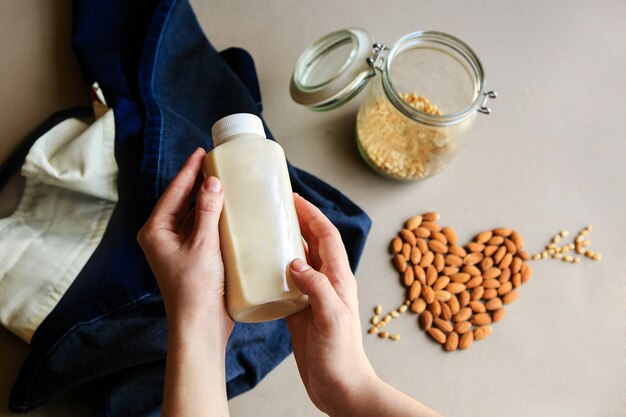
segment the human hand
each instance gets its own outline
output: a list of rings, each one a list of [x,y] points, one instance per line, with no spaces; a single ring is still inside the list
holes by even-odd
[[[293,350],[300,374],[311,400],[322,411],[331,415],[340,415],[339,409],[358,398],[372,384],[377,383],[378,379],[364,352],[358,309],[356,281],[351,271],[345,249],[338,231],[319,209],[301,197],[296,195],[294,200],[303,237],[307,243],[310,266],[302,260],[296,259],[290,265],[290,276],[298,288],[309,297],[311,307],[289,317],[287,321],[292,338]]]
[[[223,192],[221,184],[216,177],[202,178],[201,165],[206,152],[198,148],[188,159],[164,192],[146,223],[139,232],[137,238],[155,275],[163,297],[170,326],[198,324],[216,329],[224,347],[233,327],[233,323],[226,311],[224,297],[224,270],[220,250],[218,223],[223,204]],[[190,200],[197,190],[196,207],[190,208]]]

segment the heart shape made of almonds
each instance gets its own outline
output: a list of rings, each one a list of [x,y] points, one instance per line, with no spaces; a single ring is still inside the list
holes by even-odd
[[[502,320],[506,313],[504,306],[516,300],[519,294],[516,290],[530,280],[532,272],[527,262],[531,257],[522,249],[523,239],[519,233],[509,228],[497,228],[481,232],[470,242],[463,246],[458,245],[456,233],[449,227],[443,227],[438,223],[439,215],[433,212],[409,218],[405,226],[391,242],[392,261],[396,270],[400,273],[402,283],[407,289],[406,307],[418,316],[419,326],[448,351],[468,348],[474,341],[486,338],[492,331],[491,324]]]

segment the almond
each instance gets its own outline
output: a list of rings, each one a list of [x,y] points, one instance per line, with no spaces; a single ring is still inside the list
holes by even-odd
[[[448,248],[445,244],[440,242],[436,240],[431,240],[428,242],[428,246],[431,251],[435,253],[441,253],[443,254],[448,253]]]
[[[446,276],[441,276],[437,278],[435,282],[432,286],[433,290],[437,291],[439,290],[443,290],[450,282],[450,278]]]
[[[515,255],[517,252],[517,247],[510,239],[506,238],[504,241],[505,246],[507,249],[507,251],[513,255]]]
[[[450,246],[449,251],[452,254],[461,257],[461,258],[466,256],[467,255],[467,251],[463,248],[461,246],[453,245],[454,246]]]
[[[402,249],[403,242],[402,241],[400,237],[397,236],[392,239],[390,246],[390,252],[393,254],[399,253]]]
[[[395,254],[393,258],[393,262],[395,267],[398,272],[402,273],[406,270],[407,266],[407,262],[401,254]]]
[[[507,237],[511,235],[513,231],[512,229],[508,228],[495,228],[497,229],[493,229],[493,234],[498,236]]]
[[[460,257],[456,255],[449,254],[445,256],[445,261],[446,265],[458,267],[461,267],[463,264],[463,259]]]
[[[457,236],[455,232],[452,228],[448,227],[443,227],[442,231],[450,245],[456,245],[457,241]]]
[[[522,248],[523,244],[523,240],[521,236],[518,232],[515,231],[514,230],[510,236],[511,241],[514,243],[517,248],[517,249],[519,252]]]
[[[498,268],[502,269],[500,270],[507,268],[511,265],[513,259],[513,255],[511,253],[507,253],[498,265]]]
[[[506,294],[511,291],[513,286],[511,281],[508,281],[504,283],[498,289],[498,295],[502,296],[502,295]]]
[[[484,251],[485,256],[492,256],[499,248],[499,246],[496,246],[492,245],[490,246],[486,246],[486,247]]]
[[[518,288],[522,285],[521,274],[519,273],[515,273],[511,279],[511,283],[512,282],[514,288]]]
[[[441,314],[441,306],[438,300],[434,299],[432,303],[429,304],[427,308],[432,314],[434,318],[438,318]]]
[[[452,294],[448,291],[442,290],[437,290],[439,291],[435,291],[435,299],[441,302],[446,302],[451,298]]]
[[[472,276],[480,276],[482,275],[481,272],[476,266],[472,265],[464,265],[462,271],[468,273]]]
[[[432,222],[436,221],[440,219],[440,215],[438,213],[434,212],[428,212],[426,213],[425,213],[421,216],[423,220],[428,222]]]
[[[485,289],[481,299],[488,300],[492,299],[498,296],[497,291],[497,289],[493,288],[488,288],[490,289]]]
[[[458,267],[450,266],[446,266],[446,268],[445,266],[442,272],[444,274],[442,275],[451,276],[459,272],[459,271]]]
[[[405,226],[408,230],[413,230],[420,226],[420,225],[422,221],[422,216],[413,216],[406,221]]]
[[[403,282],[405,286],[405,287],[409,287],[413,284],[414,280],[414,273],[413,268],[411,268],[407,267],[404,272],[403,275]]]
[[[488,281],[496,278],[500,276],[502,271],[498,268],[494,268],[496,267],[490,269],[482,274],[485,281]],[[494,287],[485,287],[488,288],[495,288],[499,287],[499,283],[498,281],[498,285]]]
[[[509,282],[511,275],[511,270],[508,268],[504,268],[506,269],[503,269],[501,274],[498,278],[498,280],[502,283]]]
[[[422,239],[423,238],[418,238],[416,241],[416,245],[419,249],[421,251],[422,255],[426,254],[429,250],[428,251],[428,246],[426,240]]]
[[[474,340],[481,340],[489,336],[492,332],[492,328],[488,325],[481,325],[481,326],[474,330]]]
[[[405,242],[412,246],[416,245],[416,237],[413,232],[408,229],[402,229],[400,232],[400,236],[404,241]]]
[[[427,285],[432,286],[436,280],[438,276],[436,269],[433,265],[429,265],[426,271],[426,279]]]
[[[422,285],[426,285],[426,274],[423,268],[416,264],[413,268],[415,277],[420,281]]]
[[[474,314],[471,318],[471,322],[473,325],[480,326],[487,325],[491,323],[491,318],[489,314],[485,313],[477,313],[479,314]]]
[[[442,272],[445,266],[445,261],[444,257],[442,253],[436,253],[433,262],[433,264],[438,272]]]
[[[441,231],[441,226],[437,223],[435,222],[423,221],[421,225],[421,227],[428,229],[431,233],[433,232],[437,232]]]
[[[485,243],[492,237],[492,232],[490,231],[484,231],[480,233],[474,239],[476,243],[484,244]]]
[[[470,293],[466,291],[457,295],[460,307],[462,308],[468,305],[468,304],[470,300]]]
[[[453,331],[453,326],[449,321],[443,320],[439,318],[435,318],[434,321],[434,325],[438,328],[444,332],[448,333]]]
[[[510,304],[516,300],[517,299],[519,295],[517,292],[513,290],[504,295],[503,294],[502,300],[503,304]]]
[[[421,252],[417,246],[413,246],[411,249],[410,260],[414,265],[418,265],[421,260],[422,256]]]
[[[484,287],[480,286],[479,286],[471,290],[470,297],[471,301],[475,301],[481,299],[483,295],[485,290]]]
[[[427,332],[437,343],[444,344],[446,340],[446,336],[441,330],[432,327],[427,330]]]
[[[486,289],[491,289],[498,288],[502,285],[501,284],[497,279],[485,279],[482,284],[482,286]]]
[[[496,252],[493,257],[496,264],[499,264],[507,252],[507,251],[506,247],[502,246],[496,251]]]
[[[524,263],[522,266],[521,271],[521,281],[524,285],[525,284],[529,281],[532,275],[532,272],[528,264]]]
[[[403,257],[406,261],[409,261],[410,259],[411,250],[412,246],[407,243],[404,243],[402,249],[401,253]]]
[[[463,263],[466,265],[474,265],[480,262],[483,258],[483,257],[482,253],[472,253],[470,254],[464,258]]]
[[[480,266],[480,267],[483,272],[488,270],[494,266],[493,258],[490,257],[486,257],[481,261]]]
[[[421,288],[422,286],[420,281],[418,280],[414,280],[409,290],[409,300],[414,301],[420,296],[421,292]]]
[[[449,306],[446,302],[441,302],[441,299],[440,301],[441,313],[441,317],[442,319],[447,321],[451,320],[452,314],[451,310]]]
[[[518,254],[523,261],[527,261],[530,260],[530,255],[525,251],[519,251],[519,253]]]
[[[501,321],[504,317],[506,313],[506,310],[503,308],[501,308],[493,312],[492,316],[492,320],[493,322],[497,322]]]
[[[459,338],[457,332],[453,332],[448,335],[444,345],[444,349],[449,352],[456,350],[458,347]]]
[[[459,301],[457,297],[453,295],[447,303],[450,309],[452,315],[457,314],[461,308],[460,305]]]
[[[422,227],[418,227],[412,231],[416,238],[429,238],[431,233],[429,229]]]
[[[485,305],[485,306],[488,311],[493,311],[497,310],[501,308],[503,304],[501,299],[496,297],[488,301]]]
[[[447,238],[445,236],[442,232],[431,232],[431,240],[434,240],[446,245],[448,244]]]
[[[415,313],[420,314],[424,312],[426,308],[426,303],[422,298],[418,298],[412,303],[410,307],[411,311]]]
[[[513,258],[511,266],[511,272],[514,274],[521,271],[521,269],[523,262],[521,258],[516,256],[516,257]]]
[[[428,311],[425,311],[419,315],[419,324],[421,329],[425,331],[429,330],[431,327],[433,322],[433,318],[432,314]]]
[[[472,316],[472,312],[471,308],[467,307],[464,307],[460,309],[458,313],[454,315],[452,319],[453,319],[454,322],[458,322],[467,321]]]
[[[501,236],[494,236],[488,240],[487,245],[492,245],[499,246],[503,244],[504,242],[504,238]]]
[[[479,301],[470,301],[469,306],[474,313],[485,313],[486,311],[486,309],[485,304]]]
[[[467,247],[468,251],[474,253],[481,252],[485,249],[485,245],[480,243],[472,242],[471,242],[467,244]]]
[[[464,284],[458,283],[451,283],[446,286],[446,291],[447,291],[452,294],[458,294],[464,291],[465,291],[466,287]]]
[[[422,286],[422,298],[429,304],[433,303],[434,299],[434,292],[431,287],[427,286]]]
[[[460,272],[455,274],[450,277],[451,281],[458,283],[462,283],[463,284],[469,281],[471,277],[469,273],[464,272]]]
[[[469,321],[465,321],[461,322],[455,323],[454,327],[454,331],[460,334],[464,334],[470,330],[472,325]]]
[[[474,338],[473,331],[469,331],[461,335],[458,348],[463,350],[469,348],[473,342]]]
[[[477,287],[481,285],[483,283],[483,279],[482,276],[476,276],[472,278],[466,283],[466,287],[469,289],[472,289]]]
[[[423,268],[427,268],[430,264],[431,265],[434,259],[434,253],[429,251],[423,255],[423,256],[420,262],[420,266]]]

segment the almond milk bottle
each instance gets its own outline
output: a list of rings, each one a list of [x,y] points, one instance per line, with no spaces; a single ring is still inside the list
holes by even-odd
[[[219,226],[222,256],[224,262],[226,279],[225,285],[227,310],[233,319],[240,322],[261,322],[282,318],[305,308],[308,304],[308,298],[299,291],[288,276],[288,264],[295,258],[306,259],[295,209],[285,156],[281,146],[266,137],[262,122],[256,115],[244,113],[227,116],[216,122],[212,128],[214,148],[204,159],[203,168],[206,175],[218,177],[223,184],[225,200]]]

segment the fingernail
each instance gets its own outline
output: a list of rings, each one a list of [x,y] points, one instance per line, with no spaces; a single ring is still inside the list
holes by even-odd
[[[216,177],[210,176],[204,182],[204,189],[210,192],[217,193],[221,190],[222,186],[221,182]]]
[[[307,270],[312,269],[311,268],[307,263],[302,260],[298,258],[297,258],[293,260],[291,264],[291,268],[296,272],[303,272]]]

